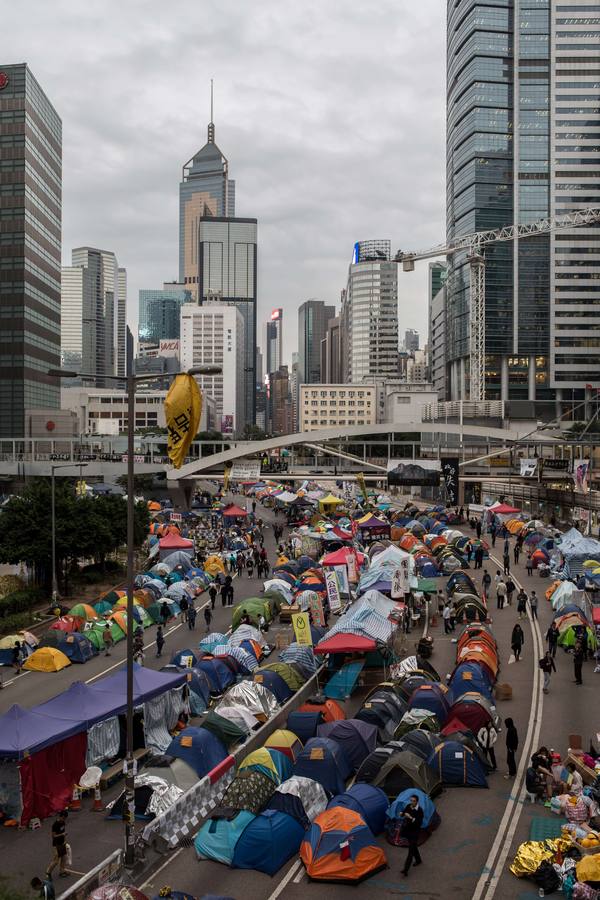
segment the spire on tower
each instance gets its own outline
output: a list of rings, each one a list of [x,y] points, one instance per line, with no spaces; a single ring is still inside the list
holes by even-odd
[[[214,106],[213,89],[213,78],[210,81],[210,121],[208,127],[208,143],[215,143],[215,128],[213,120],[213,110]]]

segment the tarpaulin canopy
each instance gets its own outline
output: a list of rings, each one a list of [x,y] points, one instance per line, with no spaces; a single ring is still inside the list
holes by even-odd
[[[231,517],[235,518],[247,516],[247,511],[238,506],[234,504],[230,504],[223,509],[222,512],[223,517]]]
[[[82,730],[80,722],[67,719],[58,719],[27,709],[15,704],[4,714],[0,718],[0,758],[9,759],[20,759],[77,733]]]
[[[193,553],[194,546],[193,541],[183,538],[179,534],[169,533],[165,537],[160,539],[159,546],[161,551],[166,550],[173,551],[186,549]]]
[[[368,652],[376,649],[377,644],[373,639],[347,633],[339,633],[330,638],[326,638],[317,645],[314,650],[315,654],[343,653],[358,652]]]

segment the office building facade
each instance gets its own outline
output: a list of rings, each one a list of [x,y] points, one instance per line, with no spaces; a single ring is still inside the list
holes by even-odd
[[[162,290],[143,289],[139,291],[138,337],[140,344],[153,344],[158,343],[162,340],[178,340],[180,335],[181,308],[183,304],[193,302],[193,293],[191,289],[179,284],[171,284],[165,283]]]
[[[600,125],[600,81],[598,77],[600,18],[599,5],[579,0],[505,0],[474,7],[470,0],[448,2],[447,213],[447,239],[471,232],[530,222],[549,215],[557,215],[600,203],[597,159],[592,151]],[[585,384],[600,377],[600,338],[595,334],[600,321],[594,300],[598,292],[596,267],[600,264],[600,229],[594,227],[555,232],[486,247],[485,350],[485,398],[571,401],[584,394]],[[467,399],[469,382],[469,267],[465,252],[452,257],[447,286],[447,341],[450,399]]]
[[[245,406],[244,390],[245,386],[244,358],[245,350],[244,319],[242,313],[234,305],[221,303],[203,306],[187,303],[181,308],[180,345],[180,357],[183,370],[202,365],[218,365],[223,370],[217,375],[199,375],[197,380],[202,392],[213,397],[216,404],[217,429],[223,433],[240,434],[246,423],[244,416]]]
[[[404,335],[404,348],[406,352],[413,353],[419,349],[420,337],[419,333],[413,329],[406,329]]]
[[[371,240],[356,243],[349,270],[346,290],[343,296],[342,319],[342,343],[346,344],[343,379],[356,384],[374,377],[395,377],[398,373],[399,332],[398,319],[398,281],[397,264],[391,260],[391,242],[386,240]]]
[[[115,374],[124,377],[127,373],[127,272],[125,268],[119,267],[117,271],[117,284],[115,318]]]
[[[325,336],[321,342],[321,377],[324,382],[331,383],[340,383],[342,374],[341,335],[341,320],[339,316],[336,316],[329,320]]]
[[[19,437],[25,434],[25,410],[33,408],[53,409],[60,407],[60,388],[57,380],[47,375],[47,370],[60,366],[62,173],[62,126],[60,117],[26,64],[0,66],[0,179],[2,230],[2,278],[0,282],[0,306],[2,310],[2,325],[0,329],[0,436]]]
[[[257,267],[257,220],[252,218],[209,217],[199,219],[199,234],[198,301],[201,305],[219,303],[236,307],[242,315],[243,320],[244,348],[241,363],[244,381],[244,407],[241,417],[244,424],[255,424],[256,398],[256,345]]]
[[[304,432],[338,427],[373,425],[377,423],[377,390],[375,384],[301,384],[299,391],[299,431]]]
[[[266,364],[266,373],[276,372],[282,364],[282,342],[283,310],[280,308],[272,310],[270,318],[266,323],[265,330]]]
[[[292,433],[293,429],[293,409],[290,388],[290,381],[288,367],[282,366],[276,371],[268,374],[269,388],[270,432],[275,436]]]
[[[335,307],[315,299],[310,299],[301,304],[298,311],[298,378],[300,384],[320,383],[323,379],[323,374],[321,370],[321,342],[325,338],[329,321],[335,317]]]

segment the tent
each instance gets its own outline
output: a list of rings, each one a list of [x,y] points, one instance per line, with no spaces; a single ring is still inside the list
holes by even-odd
[[[317,737],[309,739],[299,755],[294,767],[294,775],[310,778],[319,782],[326,791],[331,795],[345,792],[345,783],[351,774],[352,769],[344,754],[342,749],[337,742],[328,738]]]
[[[422,710],[415,707],[410,709],[404,714],[400,723],[396,730],[395,737],[398,738],[407,732],[415,728],[436,732],[440,732],[440,724],[436,717],[427,710]]]
[[[388,744],[402,750],[408,750],[413,753],[426,762],[429,758],[433,749],[436,747],[440,740],[440,734],[431,732],[417,728],[403,734],[399,740]]]
[[[282,729],[278,729],[271,734],[264,743],[265,748],[272,748],[277,750],[286,755],[293,761],[294,763],[303,746],[302,743],[296,735],[290,731]]]
[[[318,500],[319,508],[320,512],[326,515],[335,511],[338,506],[344,504],[343,500],[330,493]]]
[[[316,737],[318,728],[324,721],[322,713],[315,711],[302,711],[300,710],[289,714],[286,725],[287,729],[297,735],[302,744],[306,744],[309,739]]]
[[[69,659],[64,653],[57,649],[52,647],[42,647],[37,649],[28,657],[23,666],[26,670],[42,672],[57,672],[71,664]]]
[[[235,518],[246,517],[248,514],[246,510],[232,503],[225,507],[222,511],[222,516],[225,518]]]
[[[355,718],[359,720],[376,726],[382,743],[391,740],[394,736],[397,728],[406,710],[406,703],[390,689],[381,689],[370,695],[361,708],[356,714]]]
[[[229,749],[239,742],[244,741],[248,733],[246,727],[242,728],[235,720],[230,717],[224,717],[214,709],[210,709],[203,721],[202,728],[212,733],[223,744]]]
[[[159,540],[159,556],[161,561],[163,560],[175,551],[182,551],[188,554],[190,558],[194,555],[194,545],[193,541],[182,538],[179,534],[174,533],[170,533]]]
[[[487,788],[488,786],[485,772],[478,758],[472,750],[458,742],[446,740],[439,743],[432,753],[429,759],[429,765],[433,768],[444,785],[455,785]]]
[[[407,846],[407,840],[401,836],[401,826],[403,821],[401,814],[409,803],[411,796],[415,795],[418,797],[419,805],[423,812],[423,819],[418,844],[423,844],[439,826],[441,820],[433,802],[428,795],[419,789],[409,789],[400,793],[396,799],[391,803],[387,813],[387,823],[386,828],[388,841],[396,846]]]
[[[210,859],[228,865],[232,864],[236,846],[244,830],[256,818],[253,814],[245,810],[236,811],[231,815],[214,815],[203,824],[194,841],[194,846],[199,859]]]
[[[57,649],[66,656],[71,663],[84,663],[94,656],[98,654],[98,650],[84,634],[72,633],[64,637],[59,643]]]
[[[254,869],[272,876],[293,856],[297,854],[304,836],[304,828],[291,816],[275,809],[267,809],[248,824],[236,844],[232,864],[234,868]]]
[[[231,687],[219,703],[219,709],[227,705],[238,704],[244,706],[260,721],[265,721],[277,713],[279,706],[275,697],[271,691],[263,685],[244,680]]]
[[[453,718],[458,719],[470,731],[475,735],[485,725],[495,720],[495,708],[487,697],[475,691],[464,693],[451,705],[448,717],[448,722]]]
[[[182,730],[177,736],[173,738],[166,751],[166,755],[181,759],[193,768],[199,779],[203,777],[225,759],[228,754],[224,744],[212,733],[208,729],[189,726]]]
[[[357,883],[385,867],[387,863],[384,851],[376,845],[372,833],[360,815],[353,810],[342,807],[334,807],[323,812],[315,819],[300,848],[300,856],[305,866],[307,875],[314,880]]]
[[[253,678],[256,683],[268,689],[275,697],[280,704],[283,704],[292,697],[294,692],[277,672],[262,669],[254,671]]]
[[[261,772],[271,778],[277,786],[291,776],[293,766],[291,760],[279,751],[271,748],[262,747],[247,755],[240,763],[238,768],[238,772],[248,769]]]
[[[357,771],[364,760],[375,748],[377,743],[378,730],[375,725],[355,719],[349,719],[325,724],[318,727],[318,736],[331,739],[338,743],[353,771]]]
[[[332,699],[327,699],[323,701],[316,698],[312,698],[299,707],[299,712],[321,712],[324,722],[329,722],[342,720],[346,718],[344,711],[340,704]]]
[[[232,704],[221,708],[219,704],[213,709],[220,717],[228,720],[247,735],[258,726],[258,721],[256,717],[243,706],[240,704]]]
[[[263,673],[267,671],[272,671],[279,675],[285,682],[291,691],[295,692],[301,689],[305,683],[306,679],[301,676],[289,663],[280,661],[264,665],[259,669],[255,671],[255,681],[257,672]]]
[[[192,715],[199,715],[207,709],[210,701],[210,693],[211,689],[210,684],[205,674],[198,669],[183,667],[179,667],[171,664],[162,668],[161,671],[175,673],[184,674],[187,686],[190,693],[190,706]]]
[[[345,792],[333,798],[328,805],[328,809],[337,806],[354,810],[363,818],[373,834],[377,835],[384,830],[388,805],[388,799],[385,793],[378,787],[364,783],[356,783]]]
[[[444,688],[436,683],[432,684],[424,684],[416,688],[412,694],[409,701],[409,708],[429,710],[436,717],[442,726],[447,719],[449,711],[449,705]]]
[[[269,803],[268,808],[280,811],[292,816],[304,829],[308,829],[317,815],[325,810],[327,806],[327,796],[322,786],[312,779],[294,775],[278,786]]]
[[[205,673],[211,685],[211,693],[218,695],[222,694],[229,686],[235,683],[236,677],[228,666],[224,663],[222,659],[212,658],[202,658],[193,667]]]
[[[433,796],[441,790],[441,779],[432,769],[429,764],[409,750],[400,750],[387,746],[375,750],[366,759],[361,766],[356,776],[356,782],[364,782],[380,787],[389,798],[396,797],[402,790],[418,787],[425,792]]]
[[[176,652],[171,658],[171,664],[182,668],[190,668],[196,665],[198,658],[195,652],[189,649],[183,649]]]
[[[77,617],[86,620],[93,620],[98,618],[98,613],[94,607],[84,603],[78,603],[69,610],[71,616]]]
[[[276,788],[275,782],[269,777],[261,772],[249,769],[237,773],[233,781],[226,790],[223,800],[223,806],[235,809],[244,809],[256,815],[266,808]]]

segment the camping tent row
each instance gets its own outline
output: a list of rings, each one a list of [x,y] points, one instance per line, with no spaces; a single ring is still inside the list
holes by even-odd
[[[25,825],[34,817],[42,819],[67,806],[72,796],[73,789],[87,768],[94,765],[102,766],[122,753],[122,718],[126,710],[126,671],[122,669],[113,675],[101,679],[89,685],[76,681],[65,691],[47,702],[27,710],[15,704],[0,719],[0,758],[3,773],[0,803],[5,814]],[[174,728],[183,705],[182,691],[186,676],[178,673],[161,673],[135,665],[134,673],[134,702],[136,707],[143,707],[143,729],[139,737],[143,744],[163,754],[170,741],[169,727]]]
[[[444,574],[449,575],[461,568],[468,568],[468,557],[472,542],[467,536],[456,530],[445,530],[438,534],[406,531],[403,535],[395,535],[400,548],[410,553],[415,562],[416,570],[424,577],[436,577]],[[485,545],[484,551],[489,550]]]

